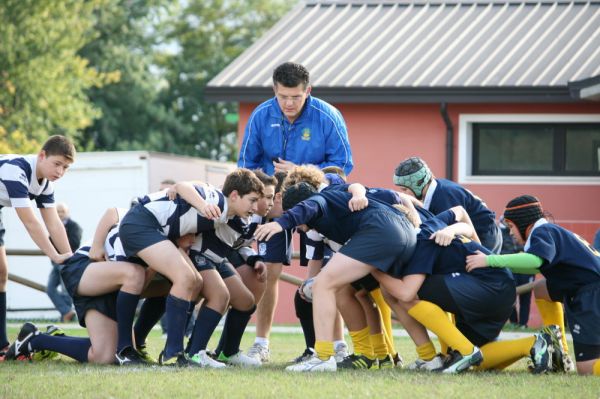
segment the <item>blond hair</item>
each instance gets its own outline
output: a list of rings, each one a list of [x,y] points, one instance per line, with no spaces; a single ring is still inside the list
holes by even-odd
[[[412,202],[406,200],[406,204],[394,204],[393,207],[397,209],[404,214],[407,219],[411,222],[415,228],[419,227],[421,223],[420,217],[417,211]]]
[[[302,166],[297,166],[289,172],[283,183],[283,192],[287,188],[301,182],[305,182],[309,184],[317,189],[319,189],[322,184],[326,184],[327,182],[325,175],[320,169],[315,166],[311,165],[300,165]]]

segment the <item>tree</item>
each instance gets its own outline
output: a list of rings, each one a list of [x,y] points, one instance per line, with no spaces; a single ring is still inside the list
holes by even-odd
[[[166,108],[174,112],[178,119],[186,128],[179,131],[170,131],[165,140],[166,146],[175,152],[215,159],[234,160],[236,156],[235,123],[225,119],[226,114],[237,113],[237,103],[208,103],[203,96],[207,83],[256,40],[277,21],[294,3],[281,0],[188,0],[185,7],[172,13],[172,18],[164,23],[161,28],[164,33],[165,43],[171,43],[178,51],[163,54],[157,61],[162,70],[166,71],[165,75],[168,85],[161,97]]]
[[[138,149],[166,151],[174,151],[169,145],[169,132],[186,132],[190,129],[180,122],[160,101],[159,96],[163,83],[160,74],[152,71],[154,65],[155,47],[160,39],[156,26],[166,10],[158,0],[111,0],[106,6],[96,11],[96,24],[94,28],[98,35],[96,39],[85,46],[80,52],[98,71],[118,71],[120,79],[112,84],[97,88],[90,89],[88,93],[91,100],[102,112],[102,116],[84,131],[82,141],[88,149],[117,150],[134,150]]]
[[[99,110],[91,104],[84,90],[93,87],[99,87],[118,78],[114,73],[100,73],[90,67],[87,60],[77,55],[77,51],[93,38],[94,10],[105,5],[105,0],[89,0],[84,2],[77,0],[5,0],[0,8],[0,124],[1,152],[27,152],[36,151],[49,135],[62,133],[76,138],[80,131],[101,115]]]

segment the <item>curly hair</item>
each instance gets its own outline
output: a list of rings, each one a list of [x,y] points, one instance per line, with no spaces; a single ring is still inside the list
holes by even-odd
[[[301,182],[305,182],[311,185],[318,190],[321,184],[326,184],[327,182],[325,175],[320,169],[313,165],[302,165],[296,167],[289,172],[286,178],[283,183],[283,192],[289,187]]]

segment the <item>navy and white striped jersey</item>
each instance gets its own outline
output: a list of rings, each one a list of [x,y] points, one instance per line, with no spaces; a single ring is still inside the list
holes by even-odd
[[[118,215],[118,221],[109,231],[105,240],[104,245],[104,249],[108,260],[115,261],[125,261],[128,259],[126,255],[119,236],[119,227],[122,220],[128,210],[124,208],[115,208]]]
[[[212,230],[219,224],[227,224],[227,202],[225,197],[221,191],[212,187],[198,186],[194,185],[195,189],[206,202],[210,204],[217,204],[221,211],[221,217],[216,220],[210,220],[199,214],[197,210],[179,196],[175,200],[171,201],[167,196],[167,190],[160,191],[147,195],[140,199],[139,204],[149,211],[157,220],[161,226],[163,231],[171,241],[187,234],[196,234]]]
[[[50,208],[55,206],[54,195],[54,189],[52,183],[46,179],[38,180],[35,175],[37,160],[37,155],[25,155],[27,156],[8,154],[0,156],[0,207],[7,207],[22,208],[31,207],[31,200],[35,200],[38,208]]]
[[[305,255],[308,260],[320,260],[324,259],[325,255],[325,247],[329,248],[333,252],[338,252],[342,245],[325,237],[314,229],[310,229],[306,234],[305,246],[306,250],[306,255]]]
[[[252,253],[245,249],[240,248],[249,248],[245,245],[250,243],[255,230],[262,218],[254,216],[248,220],[235,216],[225,222],[219,221],[214,224],[214,229],[202,232],[198,234],[195,241],[190,250],[190,256],[193,260],[194,253],[201,253],[214,262],[219,263],[225,260],[230,252],[235,250],[239,251],[245,261]]]

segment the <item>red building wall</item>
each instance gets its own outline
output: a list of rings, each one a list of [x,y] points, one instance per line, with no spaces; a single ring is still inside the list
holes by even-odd
[[[441,116],[439,104],[336,104],[346,120],[354,159],[355,167],[349,178],[350,181],[358,181],[368,186],[393,188],[392,177],[395,168],[400,161],[410,156],[417,155],[425,159],[436,176],[445,178],[446,150],[446,127]],[[552,214],[556,222],[577,233],[591,242],[595,232],[600,226],[600,185],[578,185],[468,184],[468,188],[486,201],[487,205],[497,213],[501,213],[505,204],[514,197],[525,193],[534,195],[540,198],[545,209]],[[457,157],[459,118],[460,114],[578,114],[600,114],[600,106],[595,103],[579,104],[448,104],[448,112],[454,128],[454,168],[453,180],[457,180],[459,162],[465,162]],[[296,322],[293,310],[293,287],[284,284],[275,321],[281,323]],[[242,104],[240,106],[239,141],[243,136],[243,131],[250,114],[257,104]],[[288,271],[302,275],[304,271],[291,267]]]

